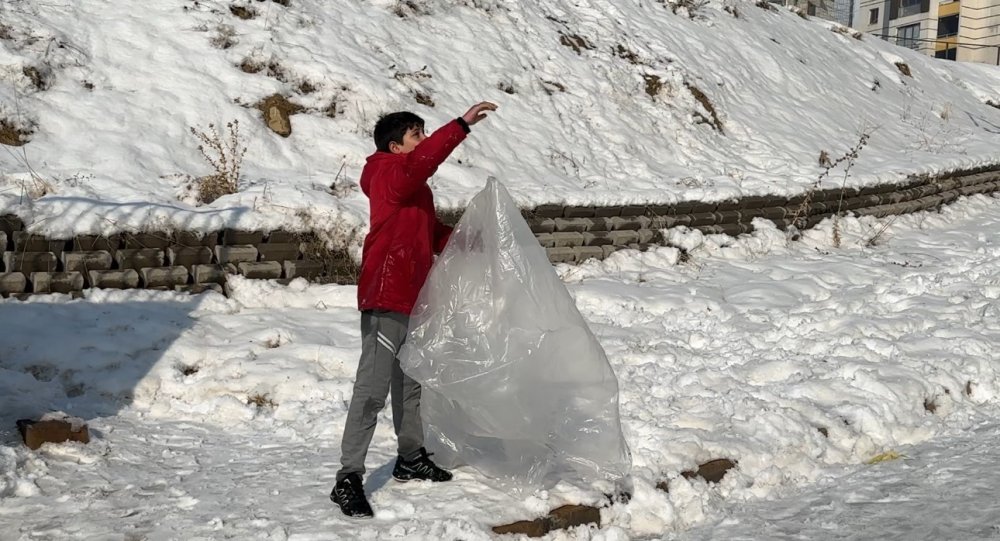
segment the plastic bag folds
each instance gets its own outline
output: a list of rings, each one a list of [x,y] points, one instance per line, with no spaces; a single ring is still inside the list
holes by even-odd
[[[409,335],[398,356],[404,371],[423,386],[421,405],[428,449],[436,454],[435,460],[446,467],[470,465],[505,490],[518,493],[552,486],[558,482],[589,483],[621,481],[631,468],[631,457],[620,426],[617,379],[604,352],[505,187],[491,178],[484,189],[472,199],[421,291],[410,320]]]

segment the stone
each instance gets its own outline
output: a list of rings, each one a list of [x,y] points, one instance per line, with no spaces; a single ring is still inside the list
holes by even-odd
[[[551,511],[548,515],[550,530],[555,529],[565,529],[586,524],[596,524],[599,528],[601,521],[600,510],[596,507],[585,505],[564,505]]]
[[[0,273],[0,294],[8,295],[14,293],[24,293],[27,288],[27,278],[25,274],[20,272],[9,272],[5,273]]]
[[[58,272],[54,273],[46,272],[34,272],[30,274],[30,280],[32,284],[32,291],[35,293],[64,293],[68,294],[77,291],[82,291],[84,284],[84,277],[82,272]]]
[[[582,232],[587,231],[592,227],[594,222],[589,218],[573,218],[569,219],[557,218],[554,220],[555,226],[555,230],[558,232]]]
[[[189,275],[188,267],[180,266],[173,266],[169,267],[149,267],[140,269],[139,272],[143,286],[147,288],[166,287],[171,288],[178,285],[184,285],[188,283]]]
[[[626,245],[631,243],[635,243],[639,241],[639,235],[637,231],[631,230],[616,230],[608,233],[608,237],[611,241],[613,245]]]
[[[114,257],[116,261],[118,269],[122,270],[129,269],[137,270],[148,267],[162,267],[164,263],[164,250],[156,248],[144,248],[140,249],[132,248],[116,250]]]
[[[87,272],[90,270],[110,270],[114,259],[108,250],[97,250],[95,251],[71,251],[63,252],[61,256],[63,264],[64,271],[69,272]]]
[[[595,207],[595,217],[610,217],[621,216],[623,212],[623,207],[619,206],[613,206],[609,207]]]
[[[8,272],[21,272],[25,273],[38,272],[55,272],[58,264],[58,260],[55,254],[50,252],[9,252],[4,252],[3,258],[4,262],[4,269]]]
[[[289,279],[300,277],[308,279],[314,279],[322,274],[324,267],[323,262],[312,260],[299,260],[295,261],[289,260],[284,260],[282,264],[284,278]]]
[[[265,261],[261,262],[242,262],[237,265],[240,274],[252,279],[277,279],[282,277],[282,266],[280,262],[276,261]]]
[[[258,255],[258,251],[256,247],[252,245],[221,245],[215,247],[216,260],[221,264],[230,263],[236,264],[242,262],[256,262]]]
[[[225,293],[223,286],[216,283],[207,283],[203,284],[181,285],[174,286],[174,290],[180,292],[185,292],[191,294],[199,294],[208,291],[213,291],[224,295]]]
[[[636,216],[632,217],[627,217],[609,218],[612,231],[613,230],[636,230],[648,228],[652,222],[651,218],[644,216]]]
[[[261,261],[276,261],[295,260],[299,259],[300,253],[300,246],[296,243],[261,243],[257,247]]]
[[[57,419],[34,421],[23,419],[16,422],[23,441],[30,449],[37,450],[45,443],[60,443],[68,441],[74,441],[87,444],[90,440],[87,424],[79,424],[75,427],[72,421]]]
[[[584,237],[582,233],[560,232],[550,234],[553,240],[553,246],[557,247],[580,246],[584,246]]]
[[[687,471],[681,472],[682,476],[688,479],[692,479],[696,477],[702,477],[706,482],[713,483],[718,483],[730,469],[736,466],[736,462],[729,459],[715,459],[700,465],[697,471]]]
[[[531,521],[520,521],[505,525],[495,526],[491,530],[498,535],[510,534],[517,534],[524,535],[530,538],[542,537],[548,533],[550,529],[548,518],[539,518]]]
[[[291,135],[292,131],[290,116],[302,110],[301,106],[292,103],[284,96],[277,93],[266,98],[257,104],[257,107],[263,114],[266,125],[277,134],[283,137],[287,137]]]
[[[702,212],[700,213],[692,213],[690,216],[691,219],[689,225],[693,227],[715,224],[719,216],[713,212]]]
[[[18,216],[10,214],[0,215],[0,230],[10,235],[15,231],[23,230],[24,226],[23,221]]]
[[[624,205],[621,209],[618,215],[608,215],[610,216],[633,217],[646,215],[648,213],[652,213],[652,209],[646,205]]]
[[[564,208],[563,217],[568,218],[573,218],[594,217],[596,214],[595,208],[591,206],[568,206]]]
[[[68,241],[62,240],[50,240],[42,236],[21,231],[14,231],[12,234],[14,252],[51,252],[57,254],[62,253]]]
[[[583,234],[584,238],[584,244],[587,246],[602,246],[615,244],[607,231],[597,231],[595,232],[587,232]]]
[[[138,272],[134,269],[127,269],[125,270],[92,270],[87,273],[89,287],[95,288],[114,289],[127,289],[138,288],[140,279]]]
[[[171,266],[181,266],[190,269],[195,265],[206,264],[211,264],[213,257],[213,252],[212,247],[206,246],[172,246],[167,248],[166,253],[167,264]]]
[[[562,205],[547,204],[543,204],[530,211],[533,216],[540,218],[550,218],[563,217],[565,210]]]
[[[551,233],[541,233],[535,235],[540,245],[547,248],[555,246],[555,239]]]

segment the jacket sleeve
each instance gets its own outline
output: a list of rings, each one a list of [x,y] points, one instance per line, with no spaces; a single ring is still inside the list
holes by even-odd
[[[404,201],[414,194],[416,190],[423,186],[455,148],[465,139],[468,129],[463,123],[456,119],[438,129],[418,145],[413,151],[406,155],[403,175],[392,176],[388,187],[389,194],[395,202]]]
[[[433,247],[434,253],[441,253],[444,249],[452,233],[453,228],[444,224],[437,219],[434,228],[434,240]]]

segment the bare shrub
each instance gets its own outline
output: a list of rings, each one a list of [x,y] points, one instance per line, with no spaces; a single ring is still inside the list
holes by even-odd
[[[572,48],[579,56],[584,49],[591,50],[595,47],[584,37],[574,34],[569,35],[560,33],[560,43],[565,46]]]
[[[202,155],[214,169],[214,173],[198,179],[199,193],[198,200],[204,203],[210,203],[223,195],[237,193],[241,164],[247,148],[240,139],[238,119],[225,124],[229,133],[225,134],[213,124],[208,124],[208,130],[203,132],[191,127],[190,131],[201,143],[198,148]]]
[[[255,393],[247,397],[247,404],[256,406],[260,410],[265,408],[270,409],[277,407],[277,403],[274,402],[267,393]]]
[[[839,216],[842,211],[843,202],[846,191],[846,182],[849,177],[850,170],[858,157],[862,148],[866,146],[871,136],[871,129],[864,129],[860,135],[857,143],[844,154],[833,161],[829,161],[829,155],[825,150],[821,151],[821,160],[826,154],[826,164],[823,164],[824,170],[813,183],[804,198],[791,217],[791,225],[798,229],[806,228],[810,206],[816,191],[820,188],[824,180],[829,177],[833,169],[844,163],[844,173],[838,205],[834,218],[834,243],[835,247],[840,247]]]
[[[896,62],[895,65],[902,75],[912,78],[912,73],[910,68],[907,63],[901,62]]]

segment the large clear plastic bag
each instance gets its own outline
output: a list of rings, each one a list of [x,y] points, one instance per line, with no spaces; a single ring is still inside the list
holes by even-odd
[[[473,198],[425,283],[410,319],[409,336],[398,354],[403,371],[423,385],[421,405],[428,448],[445,468],[469,464],[504,489],[516,493],[554,486],[559,481],[605,485],[621,481],[631,468],[631,457],[621,430],[618,400],[618,382],[604,352],[504,186],[491,178],[484,190]]]

